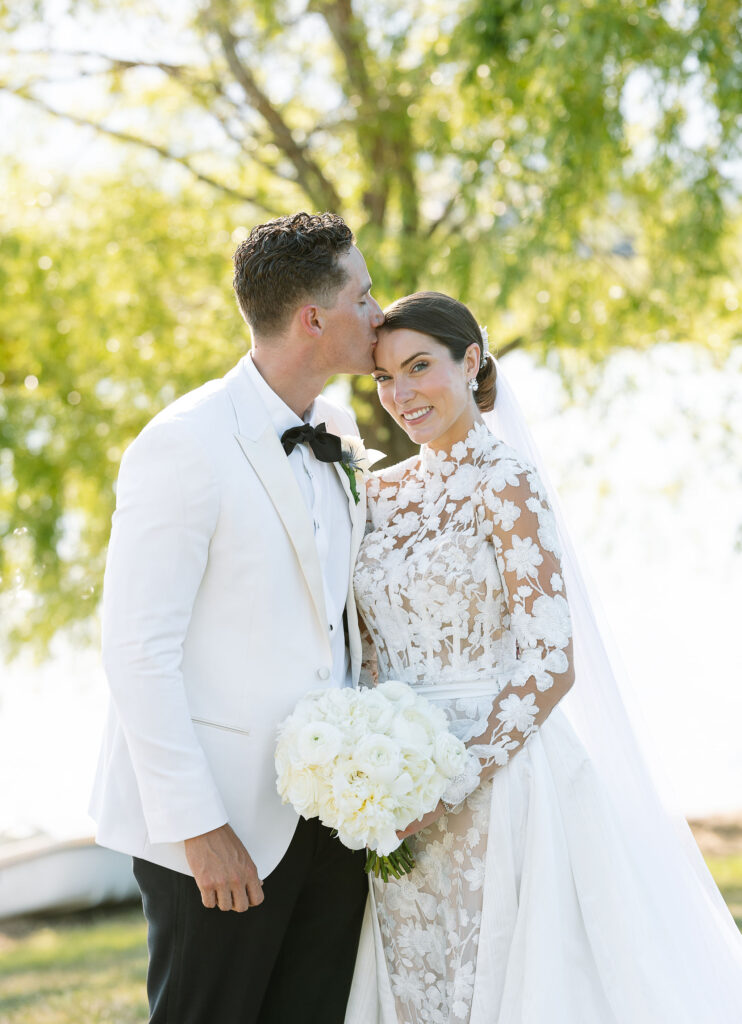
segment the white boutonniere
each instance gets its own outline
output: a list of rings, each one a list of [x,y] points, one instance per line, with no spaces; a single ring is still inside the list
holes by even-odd
[[[348,477],[351,491],[356,505],[360,499],[358,489],[358,475],[368,473],[373,465],[385,457],[385,453],[372,449],[366,449],[361,438],[354,435],[344,435],[340,437],[342,453],[340,465]]]

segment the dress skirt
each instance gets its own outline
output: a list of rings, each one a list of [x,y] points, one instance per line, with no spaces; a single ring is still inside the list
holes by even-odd
[[[619,834],[609,798],[583,746],[559,706],[523,750],[457,809],[411,839],[418,865],[409,877],[384,883],[373,878],[345,1024],[721,1024],[713,1005],[714,964],[690,962],[682,943],[665,924],[661,909],[642,881],[642,836]]]

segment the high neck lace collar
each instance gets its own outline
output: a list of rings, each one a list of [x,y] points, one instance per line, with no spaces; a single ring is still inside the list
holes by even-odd
[[[435,450],[424,444],[420,450],[420,465],[424,474],[447,476],[464,463],[479,463],[490,454],[497,440],[484,423],[476,422],[463,440],[454,444],[450,450]]]

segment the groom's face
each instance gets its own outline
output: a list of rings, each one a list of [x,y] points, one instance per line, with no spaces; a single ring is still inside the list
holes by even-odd
[[[377,341],[377,329],[383,321],[383,313],[379,305],[371,295],[371,280],[363,257],[358,249],[354,246],[339,258],[338,263],[346,271],[347,279],[345,284],[336,295],[333,305],[322,310],[323,334],[321,342],[322,354],[328,373],[348,373],[357,374],[370,373],[374,367],[373,351]]]

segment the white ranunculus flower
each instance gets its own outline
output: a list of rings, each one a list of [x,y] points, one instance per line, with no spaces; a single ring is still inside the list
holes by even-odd
[[[283,758],[288,762],[293,762],[296,749],[296,739],[304,721],[296,721],[292,715],[279,725],[278,733],[279,739],[279,749],[281,750]]]
[[[389,737],[379,733],[372,733],[363,738],[358,745],[353,755],[353,764],[356,769],[364,774],[373,781],[390,782],[397,776],[400,766],[400,751],[399,744]]]
[[[432,737],[425,722],[417,716],[410,714],[414,709],[408,708],[395,716],[392,725],[392,734],[404,751],[413,750],[427,757],[432,756]]]
[[[375,688],[369,690],[364,696],[364,703],[369,727],[377,732],[387,733],[391,727],[395,711],[393,705]]]
[[[329,780],[334,799],[341,814],[355,814],[365,799],[364,793],[368,780],[359,775],[353,763],[352,756],[344,756],[329,767]]]
[[[316,816],[319,810],[318,799],[318,786],[316,777],[310,769],[304,769],[292,768],[287,776],[285,792],[286,798],[292,805],[297,812],[307,819]]]
[[[405,707],[411,706],[415,700],[415,695],[409,685],[397,680],[389,680],[376,686],[376,692],[382,696],[394,706],[395,711]]]
[[[290,750],[289,746],[279,742],[275,756],[275,764],[278,778],[276,782],[280,793],[284,777],[289,770],[291,765]]]
[[[361,823],[356,823],[356,827],[357,831],[353,829],[353,824],[347,824],[343,822],[336,825],[339,841],[347,848],[353,850],[360,850],[365,848],[367,840],[366,833]]]
[[[313,706],[308,720],[315,721],[321,719],[334,722],[345,718],[349,712],[352,701],[355,696],[355,692],[347,688],[331,688],[312,695]],[[303,700],[297,707],[302,711]]]
[[[378,830],[374,836],[372,847],[380,856],[387,856],[400,846],[400,841],[396,833],[396,829],[393,825],[386,828]]]
[[[440,771],[450,779],[462,773],[465,765],[467,756],[465,744],[450,732],[446,731],[438,733],[435,737],[433,749],[433,758]]]
[[[319,721],[312,723],[307,723],[301,728],[296,739],[296,749],[298,757],[303,763],[309,766],[321,766],[327,764],[335,758],[342,748],[342,734],[337,727],[328,722]]]
[[[415,784],[415,780],[412,773],[408,770],[406,760],[395,778],[389,783],[389,791],[393,798],[398,801],[402,801],[414,793]]]
[[[434,809],[442,795],[447,783],[447,779],[435,766],[429,757],[418,759],[418,765],[410,764],[408,758],[407,769],[415,781],[414,800],[410,799],[406,803],[407,808],[411,809],[409,821],[419,818],[426,813]]]
[[[448,717],[443,709],[420,695],[416,695],[416,700],[415,709],[428,723],[428,727],[434,734],[440,731],[448,728]]]

